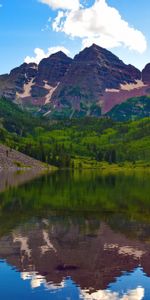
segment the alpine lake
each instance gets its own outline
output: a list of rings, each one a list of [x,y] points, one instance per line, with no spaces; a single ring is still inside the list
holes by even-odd
[[[37,177],[32,177],[27,173],[18,172],[14,175],[10,172],[0,173],[0,299],[11,300],[103,300],[150,300],[150,173],[144,172],[127,172],[105,173],[98,171],[83,170],[81,171],[57,171]]]

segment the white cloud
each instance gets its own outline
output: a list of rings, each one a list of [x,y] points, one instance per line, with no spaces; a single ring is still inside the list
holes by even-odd
[[[137,289],[128,291],[128,293],[123,295],[124,296],[118,296],[120,295],[116,292],[112,292],[108,290],[105,291],[101,290],[94,293],[90,294],[89,293],[85,291],[81,291],[81,297],[86,300],[120,300],[142,300],[144,296],[144,289],[141,287],[137,287]]]
[[[57,52],[60,51],[64,52],[66,55],[70,55],[68,54],[70,53],[68,49],[62,46],[55,46],[57,47],[52,47],[48,48],[47,52],[46,53],[43,49],[39,48],[35,48],[34,51],[35,55],[32,57],[28,56],[23,60],[27,63],[32,63],[34,62],[38,64],[42,59],[48,57],[52,54]]]
[[[67,17],[67,13],[66,13],[63,11],[59,11],[56,18],[55,19],[52,26],[53,26],[53,30],[57,32],[58,31],[60,31],[60,28],[63,28],[65,19],[63,18]]]
[[[103,47],[110,48],[121,46],[127,47],[131,50],[135,50],[142,54],[146,50],[147,46],[146,39],[142,32],[136,29],[131,26],[124,20],[122,18],[118,10],[112,7],[107,4],[106,0],[95,0],[95,3],[90,7],[86,8],[79,5],[77,9],[71,8],[75,0],[69,0],[65,3],[70,2],[70,9],[65,11],[59,10],[57,16],[52,24],[53,30],[63,32],[67,35],[71,37],[78,37],[82,39],[82,43],[83,47],[91,45],[93,42]],[[43,0],[41,1],[47,3],[52,6],[53,1],[53,8],[63,8],[60,4],[60,2],[65,2],[64,0],[61,1]],[[69,6],[66,5],[66,9],[69,9]]]
[[[56,9],[71,10],[77,10],[79,8],[80,4],[80,0],[38,0],[42,3],[46,4],[51,7],[51,8],[55,10]]]

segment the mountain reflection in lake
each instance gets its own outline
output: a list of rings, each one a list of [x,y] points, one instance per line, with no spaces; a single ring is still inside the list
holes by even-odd
[[[0,194],[0,294],[3,299],[45,299],[56,299],[113,300],[133,300],[150,299],[150,204],[150,198],[149,175],[144,174],[112,175],[104,175],[94,172],[58,172],[36,179],[19,187],[11,188]]]

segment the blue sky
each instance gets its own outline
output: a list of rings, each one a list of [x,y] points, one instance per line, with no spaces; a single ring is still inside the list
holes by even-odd
[[[6,73],[26,60],[28,62],[35,60],[37,63],[41,58],[61,49],[72,57],[86,46],[88,46],[94,42],[109,49],[116,54],[127,63],[131,63],[142,69],[146,63],[150,62],[150,20],[149,16],[150,6],[150,1],[146,0],[77,0],[0,0],[0,73]]]

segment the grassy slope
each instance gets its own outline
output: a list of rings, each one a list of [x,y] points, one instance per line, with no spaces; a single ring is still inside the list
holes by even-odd
[[[42,118],[37,118],[33,116],[31,116],[31,114],[27,112],[22,110],[22,108],[10,101],[3,98],[0,98],[0,119],[3,124],[4,128],[6,129],[10,132],[16,133],[19,135],[23,135],[27,133],[28,132],[32,132],[35,127],[40,126],[44,126],[44,120],[40,119]]]

